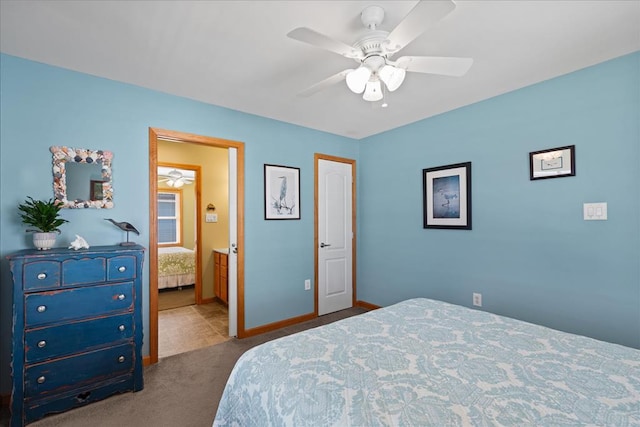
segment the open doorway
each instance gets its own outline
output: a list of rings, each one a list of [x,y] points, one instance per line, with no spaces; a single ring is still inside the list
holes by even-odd
[[[173,309],[202,303],[202,262],[196,242],[201,239],[201,219],[199,213],[201,206],[201,169],[199,165],[164,162],[159,159],[158,164],[157,216],[158,272],[159,311]],[[171,155],[165,148],[167,143],[159,140],[158,158],[162,159]]]
[[[228,170],[226,149],[215,147],[203,147],[160,140],[158,144],[157,236],[158,250],[158,359],[219,343],[228,340],[228,309],[225,302],[211,296],[210,289],[203,289],[203,283],[211,283],[210,257],[203,256],[210,248],[215,236],[219,242],[228,242],[228,225],[218,223],[215,209],[213,203],[203,210],[207,212],[204,227],[202,216],[202,197],[210,198],[212,194],[225,199],[218,205],[227,212],[227,195],[217,190],[219,186],[228,186],[227,172],[218,172]],[[189,163],[166,162],[170,159],[193,162]],[[210,184],[203,188],[203,175]]]
[[[145,365],[158,362],[158,325],[158,280],[158,165],[162,163],[157,154],[160,144],[169,143],[186,151],[193,149],[223,151],[233,162],[233,168],[228,167],[226,185],[233,191],[232,204],[228,209],[218,208],[216,201],[204,196],[204,189],[215,180],[204,178],[199,196],[201,200],[200,209],[196,208],[196,214],[202,219],[215,221],[216,215],[220,218],[224,215],[230,216],[227,226],[229,232],[225,245],[234,249],[229,258],[230,265],[228,309],[229,323],[232,334],[240,337],[244,335],[244,300],[237,295],[243,295],[244,283],[244,225],[242,220],[244,216],[243,190],[244,178],[244,143],[172,131],[150,128],[149,138],[150,206],[149,281],[149,332],[144,334],[149,338],[149,356],[145,360]],[[195,301],[206,304],[213,301],[217,298],[213,293],[213,273],[206,270],[213,261],[212,245],[206,246],[202,242],[207,239],[202,234],[208,224],[201,221],[200,233],[195,242],[196,253],[200,254],[201,267],[196,274],[201,274],[200,278],[201,288],[200,293],[196,290]],[[207,176],[205,167],[212,162],[205,161],[200,165],[202,178]],[[224,246],[215,242],[214,247]],[[198,182],[198,173],[194,179]],[[195,156],[201,158],[202,154]]]

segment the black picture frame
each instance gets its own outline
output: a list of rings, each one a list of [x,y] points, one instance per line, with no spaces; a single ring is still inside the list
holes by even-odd
[[[423,228],[428,229],[449,229],[472,230],[471,177],[471,162],[464,162],[455,164],[423,169]]]
[[[529,153],[530,180],[535,180],[575,176],[575,145],[566,146],[536,151]]]
[[[292,167],[278,165],[264,164],[264,214],[265,220],[299,220],[301,217],[300,204],[300,168]]]

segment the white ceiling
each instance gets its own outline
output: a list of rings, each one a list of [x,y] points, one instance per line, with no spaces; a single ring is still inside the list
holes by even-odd
[[[297,96],[298,92],[340,71],[357,66],[354,61],[289,38],[285,34],[297,27],[307,27],[351,45],[364,30],[359,14],[369,4],[381,5],[387,13],[380,29],[391,31],[418,1],[60,1],[24,1],[0,0],[0,50],[4,53],[282,121],[358,139],[388,130],[632,52],[640,50],[640,0],[498,1],[456,1],[457,9],[430,28],[395,56],[414,55],[473,57],[475,63],[464,78],[408,73],[403,85],[387,97],[389,108],[381,108],[363,100],[341,83],[306,98]]]

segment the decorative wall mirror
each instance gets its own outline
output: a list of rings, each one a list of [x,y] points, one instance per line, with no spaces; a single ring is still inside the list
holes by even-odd
[[[53,156],[53,181],[54,197],[63,203],[65,208],[110,208],[114,207],[111,167],[111,163],[113,155],[110,151],[73,148],[61,146],[51,146],[50,150]]]

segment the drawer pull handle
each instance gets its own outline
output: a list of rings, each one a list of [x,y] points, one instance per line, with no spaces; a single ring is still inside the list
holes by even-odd
[[[117,298],[119,299],[117,300],[123,300],[125,299],[125,295],[123,294],[119,294]]]
[[[126,267],[124,266],[120,266],[118,269],[119,272],[124,272],[126,271]]]
[[[123,331],[125,330],[125,326],[124,325],[120,325],[118,328],[119,331]]]
[[[45,305],[41,305],[37,307],[37,311],[40,313],[42,313],[46,311],[47,307]]]
[[[37,275],[37,279],[42,280],[46,278],[48,276],[44,273],[40,273]]]
[[[37,378],[37,382],[38,384],[42,384],[44,383],[46,379],[45,376],[41,376]]]
[[[44,348],[46,345],[46,341],[44,340],[42,340],[38,342],[37,345],[40,348]]]
[[[118,361],[119,363],[123,363],[125,361],[125,357],[121,355],[121,356],[118,357]]]
[[[91,394],[91,391],[87,391],[79,394],[76,396],[76,400],[81,403],[86,402],[89,398]]]

